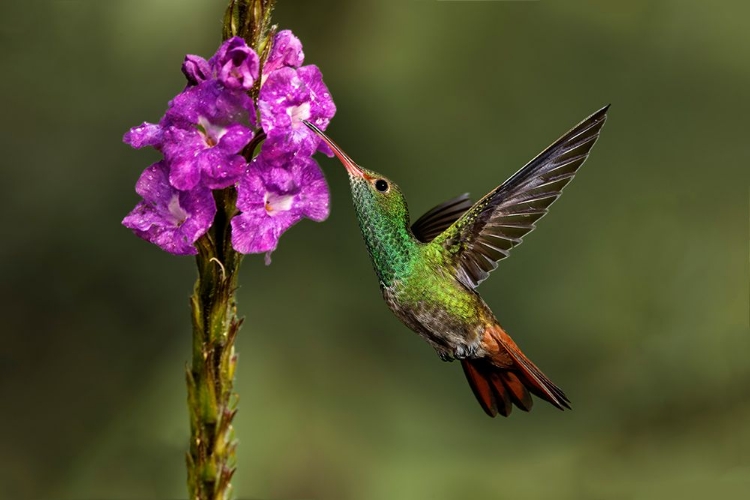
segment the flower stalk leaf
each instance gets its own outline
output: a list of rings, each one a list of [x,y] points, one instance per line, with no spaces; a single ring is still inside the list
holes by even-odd
[[[235,471],[237,443],[235,439],[232,421],[236,413],[238,398],[233,388],[237,361],[233,343],[243,320],[237,316],[235,296],[239,269],[243,256],[232,248],[229,222],[236,211],[235,205],[236,193],[234,187],[214,191],[217,213],[212,228],[196,242],[198,275],[193,295],[190,300],[193,323],[193,345],[192,362],[186,373],[191,430],[190,450],[187,455],[188,485],[191,500],[229,500],[231,496],[231,478]]]

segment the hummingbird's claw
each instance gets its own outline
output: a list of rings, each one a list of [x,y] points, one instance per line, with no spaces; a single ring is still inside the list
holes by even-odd
[[[450,354],[446,352],[442,351],[437,353],[438,354],[441,360],[445,362],[453,362],[455,358]]]

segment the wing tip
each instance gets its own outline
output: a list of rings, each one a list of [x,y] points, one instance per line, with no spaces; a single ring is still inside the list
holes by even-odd
[[[597,111],[591,115],[590,119],[598,119],[602,118],[606,119],[606,116],[611,106],[611,103],[608,103]]]

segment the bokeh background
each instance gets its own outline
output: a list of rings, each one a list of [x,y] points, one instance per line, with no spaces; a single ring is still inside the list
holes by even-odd
[[[302,38],[308,62],[320,65],[339,110],[328,131],[356,160],[399,181],[415,215],[462,191],[481,197],[583,117],[611,101],[610,118],[590,160],[536,232],[481,287],[482,294],[523,349],[572,398],[574,411],[562,413],[538,400],[532,413],[491,420],[478,407],[457,364],[442,364],[430,348],[393,318],[383,303],[357,228],[343,170],[336,161],[320,157],[332,191],[332,214],[324,224],[304,221],[284,236],[269,268],[257,255],[244,261],[239,299],[246,322],[238,341],[240,410],[235,426],[241,443],[235,486],[240,499],[582,499],[743,498],[750,489],[750,341],[748,322],[748,233],[750,40],[746,28],[750,4],[734,0],[717,3],[673,0],[495,2],[376,0],[341,1],[279,0],[274,20]],[[185,52],[210,56],[218,44],[223,0],[11,0],[0,3],[2,166],[1,196],[0,499],[133,499],[185,497],[184,453],[188,434],[183,368],[189,354],[188,298],[195,275],[193,259],[172,257],[133,236],[118,223],[138,200],[132,188],[141,170],[157,157],[153,151],[133,151],[120,142],[129,126],[158,119],[170,98],[185,85],[179,69]]]

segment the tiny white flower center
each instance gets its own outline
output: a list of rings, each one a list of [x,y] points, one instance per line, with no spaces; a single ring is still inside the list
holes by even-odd
[[[285,195],[267,192],[265,193],[264,200],[264,204],[267,214],[272,217],[282,212],[290,210],[294,199],[294,195]]]
[[[287,113],[288,113],[291,119],[293,128],[297,128],[304,124],[301,122],[310,118],[310,102],[305,102],[298,106],[293,106],[287,109]]]
[[[169,213],[173,218],[173,222],[177,227],[183,224],[188,217],[188,213],[180,206],[179,201],[179,195],[176,193],[172,195],[172,196],[167,206]]]
[[[226,132],[226,128],[221,126],[215,125],[211,123],[204,117],[200,116],[198,119],[198,127],[201,133],[204,137],[204,141],[208,147],[213,147],[217,145],[221,138]]]

